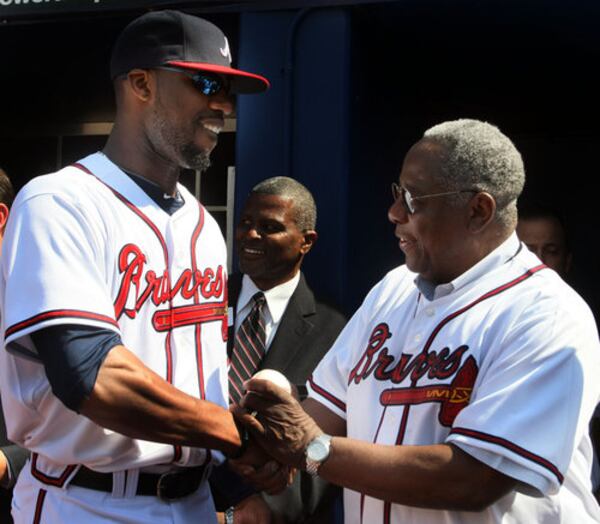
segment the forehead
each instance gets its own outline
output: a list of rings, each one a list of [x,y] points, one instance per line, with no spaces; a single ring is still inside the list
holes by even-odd
[[[243,211],[244,214],[251,214],[256,217],[275,218],[284,219],[293,214],[294,209],[293,200],[276,195],[253,193],[247,198]]]
[[[530,218],[520,218],[517,227],[518,236],[526,243],[537,243],[541,244],[545,243],[564,244],[566,239],[564,230],[558,219],[551,217],[534,217]]]
[[[421,140],[411,147],[405,157],[400,175],[400,183],[408,189],[433,187],[439,185],[442,180],[443,174],[442,168],[443,156],[443,147],[430,141]]]

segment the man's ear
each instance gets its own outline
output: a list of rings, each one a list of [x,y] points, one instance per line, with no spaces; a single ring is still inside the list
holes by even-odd
[[[306,255],[310,250],[312,248],[318,237],[317,231],[312,230],[308,230],[303,233],[303,239],[301,247],[301,254]]]
[[[128,85],[130,90],[137,99],[144,102],[148,101],[152,96],[156,80],[155,78],[149,70],[139,69],[132,69],[127,75],[126,82]]]
[[[478,192],[470,201],[469,230],[474,233],[480,232],[484,229],[494,220],[496,212],[496,203],[493,196],[486,192]]]
[[[0,203],[0,232],[3,232],[9,215],[9,209],[4,203]]]

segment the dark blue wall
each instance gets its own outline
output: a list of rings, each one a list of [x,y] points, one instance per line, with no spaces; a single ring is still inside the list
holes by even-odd
[[[317,202],[319,240],[303,265],[313,288],[322,296],[339,304],[345,301],[347,249],[347,229],[349,169],[349,110],[350,16],[343,8],[241,14],[239,67],[264,74],[272,83],[271,89],[264,95],[256,97],[240,97],[237,108],[236,191],[236,214],[254,183],[269,177],[281,175],[293,177],[305,184],[313,193]]]
[[[600,78],[590,64],[597,63],[600,37],[597,27],[600,5],[577,1],[577,8],[558,0],[534,1],[478,0],[409,0],[343,8],[316,8],[307,12],[283,11],[240,15],[240,65],[263,72],[274,82],[267,96],[239,99],[237,159],[238,173],[238,207],[255,181],[283,173],[303,181],[315,194],[319,208],[319,244],[307,259],[306,270],[315,289],[334,298],[348,313],[355,309],[371,286],[387,271],[403,260],[386,215],[391,199],[389,184],[397,179],[404,154],[428,127],[446,120],[467,117],[491,121],[513,139],[523,155],[528,177],[523,199],[536,200],[562,211],[569,223],[575,258],[570,280],[596,310],[600,311],[600,282],[593,277],[600,261],[600,251],[591,240],[598,229],[596,173],[598,132]]]

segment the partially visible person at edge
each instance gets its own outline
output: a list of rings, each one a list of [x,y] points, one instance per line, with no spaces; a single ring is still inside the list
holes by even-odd
[[[557,212],[537,204],[530,203],[519,207],[519,218],[516,231],[519,238],[542,262],[555,271],[564,279],[569,272],[572,262],[572,255],[565,226],[563,220]]]
[[[316,299],[301,270],[304,259],[318,238],[316,227],[317,209],[313,196],[307,188],[296,180],[286,177],[273,177],[260,182],[251,191],[243,207],[236,229],[236,248],[240,272],[231,277],[228,284],[228,297],[233,319],[228,340],[228,353],[231,359],[230,376],[230,388],[236,389],[248,373],[267,368],[280,371],[300,391],[305,391],[305,384],[315,367],[338,336],[346,321],[341,313]],[[293,485],[279,495],[262,494],[277,522],[316,524],[328,524],[332,521],[333,505],[339,493],[339,488],[318,478],[303,473],[296,477]],[[215,470],[211,484],[217,508],[228,512],[221,518],[231,517],[237,523],[255,508],[251,505],[235,509],[236,499],[248,493],[247,487],[223,466]],[[262,321],[265,326],[264,353],[261,358],[252,353],[254,360],[244,362],[241,369],[234,347],[237,339],[239,349],[243,343],[243,321],[250,315],[256,294],[262,294],[266,301],[262,310]]]
[[[372,522],[481,523],[533,522],[577,524],[600,521],[600,508],[592,495],[590,477],[592,450],[587,426],[600,397],[600,345],[592,313],[586,304],[555,272],[548,269],[516,238],[517,201],[524,184],[523,161],[514,144],[493,125],[474,120],[458,120],[434,126],[411,148],[405,158],[388,215],[407,263],[391,271],[369,294],[308,382],[309,398],[301,405],[282,389],[262,380],[250,380],[238,416],[248,425],[265,450],[282,462],[304,469],[344,488],[346,523]]]
[[[120,35],[112,51],[111,72],[116,98],[116,121],[104,149],[52,174],[33,179],[17,194],[7,226],[0,281],[3,343],[5,350],[0,352],[0,383],[9,439],[32,451],[30,464],[21,471],[14,490],[12,510],[16,524],[80,522],[177,523],[217,522],[207,479],[212,464],[223,461],[223,455],[245,457],[254,465],[265,460],[247,442],[228,409],[226,346],[226,247],[216,221],[178,181],[180,168],[206,170],[226,116],[233,112],[233,94],[263,92],[269,85],[265,78],[232,68],[229,44],[224,34],[209,21],[171,10],[149,12],[130,23]],[[286,472],[283,467],[272,474],[273,482],[285,485]]]
[[[9,524],[13,522],[10,512],[12,494],[12,490],[19,472],[28,458],[28,451],[10,443],[6,435],[6,430],[2,411],[0,409],[0,522]],[[1,256],[2,243],[6,224],[14,197],[14,192],[12,184],[4,169],[0,168],[0,254]]]

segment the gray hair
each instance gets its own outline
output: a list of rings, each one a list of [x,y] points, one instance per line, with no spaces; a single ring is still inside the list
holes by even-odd
[[[453,121],[445,122],[428,129],[424,134],[423,139],[440,145],[443,149],[443,177],[449,190],[472,189],[486,192],[493,196],[496,202],[496,221],[505,227],[515,227],[517,220],[517,199],[522,192],[525,180],[525,172],[522,157],[511,140],[496,127],[486,122],[470,119],[461,119]]]
[[[296,180],[288,177],[279,176],[267,179],[259,183],[251,189],[251,194],[260,194],[273,195],[292,200],[294,204],[294,211],[296,224],[301,231],[314,230],[316,226],[317,212],[315,201],[311,193],[306,187]]]

